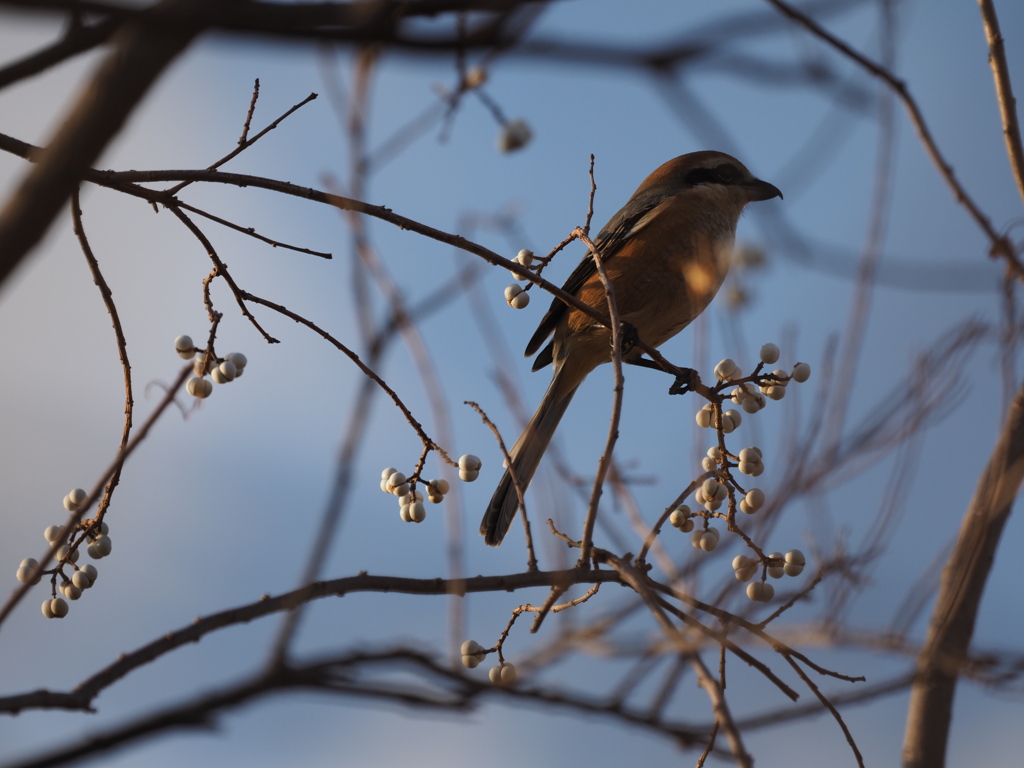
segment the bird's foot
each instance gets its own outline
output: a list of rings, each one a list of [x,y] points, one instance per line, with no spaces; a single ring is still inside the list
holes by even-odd
[[[669,395],[680,395],[694,390],[700,381],[697,371],[693,369],[684,368],[682,374],[678,375],[669,390]]]
[[[634,348],[639,341],[639,335],[635,326],[623,320],[620,324],[620,345],[621,353],[623,357],[627,356]]]

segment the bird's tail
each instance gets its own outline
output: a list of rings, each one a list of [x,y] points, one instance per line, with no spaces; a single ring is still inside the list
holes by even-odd
[[[558,425],[576,391],[575,387],[566,394],[560,396],[560,376],[556,374],[538,408],[525,429],[510,451],[511,464],[521,488],[525,492]],[[489,546],[498,546],[506,534],[519,508],[519,498],[510,472],[507,468],[494,493],[481,522],[480,531]]]

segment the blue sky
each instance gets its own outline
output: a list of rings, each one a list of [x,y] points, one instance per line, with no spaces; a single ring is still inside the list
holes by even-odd
[[[783,346],[783,363],[808,360],[817,375],[741,428],[766,449],[766,491],[784,475],[778,443],[818,397],[825,345],[847,328],[857,258],[867,240],[879,145],[877,87],[799,30],[749,37],[741,52],[776,64],[818,59],[869,97],[859,109],[835,106],[835,88],[775,87],[724,73],[713,58],[680,78],[690,101],[676,109],[659,84],[641,72],[508,57],[490,68],[487,92],[508,116],[529,122],[535,139],[517,154],[499,154],[494,117],[472,96],[460,106],[445,141],[436,125],[371,177],[365,199],[443,230],[458,231],[510,257],[523,246],[545,253],[584,220],[590,153],[596,158],[595,225],[604,224],[652,169],[675,155],[708,147],[732,152],[786,198],[755,206],[742,218],[738,240],[765,250],[768,266],[743,278],[753,300],[739,313],[729,313],[721,296],[701,321],[664,346],[666,356],[705,374],[726,355],[749,368],[757,347],[770,340]],[[169,412],[127,467],[110,514],[114,554],[100,563],[100,581],[61,623],[41,619],[42,585],[31,592],[0,633],[0,692],[69,687],[124,652],[203,615],[295,587],[329,489],[338,445],[360,377],[352,365],[311,333],[266,311],[258,314],[280,345],[266,346],[219,285],[213,299],[225,313],[217,350],[242,350],[251,362],[244,379],[218,390],[186,419]],[[19,560],[42,552],[42,529],[62,519],[61,497],[73,486],[89,487],[113,454],[121,431],[122,376],[108,318],[63,216],[29,264],[0,293],[0,354],[8,363],[0,383],[5,519],[0,564],[12,576]],[[419,527],[400,523],[395,503],[376,488],[381,467],[411,468],[420,451],[414,433],[383,399],[376,400],[346,518],[324,575],[374,573],[431,577],[447,574],[447,533],[462,533],[465,574],[518,572],[525,561],[516,537],[494,551],[475,535],[479,516],[500,474],[500,453],[465,399],[479,402],[511,441],[519,426],[495,382],[496,364],[517,384],[524,408],[532,410],[549,381],[519,355],[547,302],[514,312],[501,298],[509,273],[491,269],[480,281],[489,309],[456,299],[421,324],[452,417],[452,453],[481,455],[484,471]],[[410,758],[430,765],[617,764],[641,754],[653,765],[681,759],[672,742],[605,720],[491,700],[470,715],[444,717],[301,694],[270,699],[227,715],[217,733],[168,736],[103,759],[103,765],[391,765]],[[162,79],[98,167],[147,169],[204,167],[234,147],[255,77],[261,81],[256,127],[316,90],[320,97],[226,168],[318,187],[349,183],[349,151],[322,74],[328,65],[348,88],[352,62],[344,53],[326,63],[311,47],[210,36],[199,41]],[[918,355],[947,341],[950,327],[968,318],[999,322],[999,268],[989,261],[985,241],[927,159],[902,108],[895,106],[891,191],[882,265],[847,419],[852,429],[879,411]],[[917,449],[917,471],[897,487],[903,510],[849,617],[863,631],[884,628],[907,590],[955,534],[1003,415],[998,346],[986,341],[968,358],[960,385]],[[1008,170],[979,15],[973,3],[897,3],[895,72],[905,80],[959,177],[999,230],[1020,225],[1021,201]],[[206,337],[200,286],[210,262],[172,217],[104,190],[84,192],[85,222],[125,323],[141,420],[179,369],[171,341],[181,332]],[[242,287],[298,311],[358,347],[350,284],[350,238],[345,220],[334,211],[255,190],[195,187],[186,200],[271,237],[334,254],[332,262],[272,248],[210,224],[205,228]],[[249,673],[261,662],[278,622],[273,619],[217,633],[144,669],[101,695],[95,716],[29,712],[0,722],[5,755],[25,755]],[[628,376],[618,459],[651,482],[635,489],[646,517],[653,520],[695,461],[694,403],[666,398],[664,377],[637,369]],[[719,4],[563,2],[545,11],[534,36],[627,46],[682,37],[721,16],[770,8],[761,2],[736,0]],[[399,641],[449,651],[447,601],[352,596],[314,606],[303,625],[299,647],[308,652]],[[876,510],[887,500],[891,456],[867,472],[789,508],[764,545],[770,551],[866,539]],[[368,134],[374,147],[429,107],[456,78],[451,60],[388,56],[376,71]],[[1009,764],[1019,750],[1020,701],[963,684],[958,694],[949,763]],[[90,55],[0,93],[0,132],[43,145],[97,61]],[[372,221],[372,241],[411,303],[431,293],[476,258]],[[558,431],[557,454],[582,478],[593,472],[606,433],[611,369],[591,375]],[[981,647],[1016,649],[1022,625],[1014,559],[1024,532],[1011,518],[983,606],[975,639]],[[748,747],[765,766],[827,755],[836,764],[854,764],[837,727],[820,718],[748,735]],[[907,697],[898,695],[843,712],[871,766],[897,762]],[[395,342],[379,371],[435,434],[437,430],[409,350]],[[515,606],[537,594],[466,599],[466,635],[492,644]],[[878,12],[871,6],[821,17],[828,28],[873,58],[880,57]],[[902,668],[903,660],[822,648],[814,658],[872,681]],[[57,29],[30,16],[0,25],[4,58],[33,49]],[[1024,6],[997,3],[1018,92],[1024,91]],[[556,678],[571,689],[600,688],[617,666],[594,653],[559,668]],[[784,701],[736,665],[729,686],[737,711],[760,711]],[[554,487],[552,471],[537,476],[535,506],[555,498],[566,521],[582,520],[581,505]],[[505,210],[517,212],[515,237],[466,223]],[[516,634],[507,652],[516,663],[555,635],[551,617],[545,638]],[[6,199],[25,170],[19,159],[0,157],[0,199]],[[623,596],[608,589],[574,621],[590,621],[622,604]],[[691,685],[679,717],[706,722],[707,699]],[[693,589],[706,597],[730,574],[724,557]],[[577,246],[551,267],[551,280],[566,277],[583,251]],[[784,224],[801,234],[807,251],[778,236]],[[500,328],[500,342],[480,336],[482,319]],[[674,554],[694,558],[689,542],[676,538]],[[620,510],[609,509],[616,531],[629,532]],[[562,555],[547,541],[540,548],[551,565]]]

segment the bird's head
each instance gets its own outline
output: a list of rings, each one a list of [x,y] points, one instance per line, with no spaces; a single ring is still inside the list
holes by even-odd
[[[773,185],[757,178],[739,161],[730,155],[716,151],[700,151],[679,156],[665,163],[648,176],[638,189],[665,197],[683,193],[691,190],[718,202],[738,209],[737,214],[748,202],[761,201],[783,196],[780,190]]]

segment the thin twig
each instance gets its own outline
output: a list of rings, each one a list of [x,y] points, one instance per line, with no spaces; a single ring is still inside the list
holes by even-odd
[[[220,258],[210,241],[194,222],[176,205],[167,206],[171,211],[202,244],[215,267],[216,276],[223,277],[235,298],[243,314],[270,345],[280,342],[269,334],[262,327],[246,306],[244,300],[244,293],[238,286],[227,270],[227,266]]]
[[[533,544],[531,528],[527,515],[524,490],[514,468],[514,463],[509,453],[497,427],[489,418],[482,408],[476,402],[470,401],[464,402],[475,410],[494,435],[511,478],[519,500],[519,510],[522,517],[524,527],[528,557],[527,569],[531,571],[537,570],[538,565]]]
[[[452,466],[458,466],[456,462],[436,443],[425,433],[422,426],[397,394],[379,375],[363,362],[357,354],[313,322],[289,310],[285,307],[242,290],[239,295],[244,299],[267,307],[314,331],[353,361],[367,377],[374,381],[392,400],[401,411],[420,439],[424,446],[436,451]]]
[[[111,319],[115,334],[119,357],[122,366],[125,390],[124,421],[119,450],[125,450],[131,433],[134,402],[131,369],[127,351],[127,344],[117,309],[110,289],[104,277],[86,236],[83,225],[79,191],[76,189],[72,196],[71,205],[73,230],[78,240]],[[120,478],[120,465],[111,476],[102,499],[97,508],[95,526],[101,521]]]
[[[609,468],[613,451],[618,438],[624,387],[624,379],[622,371],[622,333],[614,288],[605,270],[603,261],[597,249],[585,231],[578,227],[574,233],[590,250],[597,272],[605,291],[608,310],[611,321],[610,328],[612,349],[611,354],[614,381],[612,410],[608,434],[603,452],[598,462],[583,529],[581,552],[577,565],[581,567],[589,567],[593,534],[599,503],[603,490],[603,484]]]
[[[1010,164],[1020,195],[1024,200],[1024,145],[1017,116],[1016,102],[1014,98],[1003,38],[999,26],[994,3],[990,0],[978,0],[989,50],[989,62],[993,72],[997,97]]]
[[[329,260],[333,258],[331,252],[322,252],[278,241],[259,234],[253,227],[247,227],[234,223],[191,205],[185,203],[181,201],[176,201],[175,206],[204,217],[221,225],[256,239],[277,248],[281,248],[319,257]]]
[[[315,93],[311,93],[304,99],[290,108],[257,134],[250,139],[246,138],[255,107],[259,92],[259,79],[256,80],[248,112],[244,122],[242,134],[236,147],[226,155],[209,166],[207,170],[214,171],[253,145],[260,139],[274,129],[284,120],[306,104],[314,100],[319,96]],[[167,190],[167,194],[174,196],[193,181],[184,181]]]

